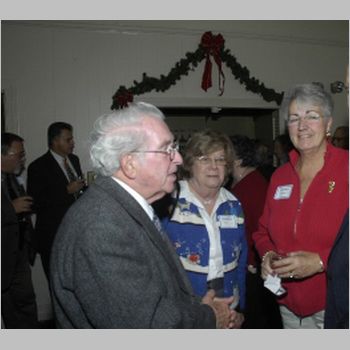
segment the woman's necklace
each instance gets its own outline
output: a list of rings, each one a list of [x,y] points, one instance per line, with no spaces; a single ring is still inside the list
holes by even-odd
[[[200,195],[199,194],[193,187],[190,183],[190,186],[191,190],[195,193],[199,200],[206,206],[211,205],[216,197],[215,195],[215,198],[205,199]]]
[[[206,205],[210,205],[212,203],[213,199],[207,199],[209,200],[202,199],[203,204]]]
[[[205,199],[200,195],[199,196],[198,192],[196,192],[196,195],[205,206],[211,205],[216,197],[215,198]]]

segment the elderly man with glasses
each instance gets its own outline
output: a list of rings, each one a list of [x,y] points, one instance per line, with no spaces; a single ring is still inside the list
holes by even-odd
[[[183,162],[177,146],[160,110],[149,104],[139,102],[108,115],[101,116],[95,123],[91,138],[90,158],[98,177],[81,198],[70,208],[58,230],[51,257],[51,283],[54,311],[58,328],[223,328],[232,326],[232,313],[227,305],[232,302],[232,298],[214,298],[214,292],[207,293],[201,300],[194,295],[187,277],[150,204],[173,190],[178,166]]]
[[[1,244],[1,314],[6,328],[38,328],[38,322],[36,300],[31,277],[31,270],[29,260],[29,254],[31,251],[32,226],[30,215],[32,204],[32,198],[26,195],[24,188],[18,181],[16,175],[18,175],[23,171],[25,163],[25,152],[22,137],[11,133],[2,133],[1,140]]]

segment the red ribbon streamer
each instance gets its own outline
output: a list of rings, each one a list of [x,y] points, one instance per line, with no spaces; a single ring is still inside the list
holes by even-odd
[[[212,55],[216,64],[217,64],[219,72],[219,88],[220,92],[219,96],[223,95],[224,89],[225,77],[222,70],[222,63],[220,55],[220,52],[224,45],[224,40],[221,34],[215,36],[209,31],[203,34],[201,40],[201,46],[205,49],[206,53],[206,60],[205,67],[202,78],[202,82],[201,87],[205,91],[212,86],[211,73],[212,75],[212,64],[210,59],[210,55]]]

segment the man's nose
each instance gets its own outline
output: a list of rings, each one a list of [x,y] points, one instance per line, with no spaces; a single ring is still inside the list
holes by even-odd
[[[183,159],[179,151],[176,151],[175,154],[175,158],[174,156],[173,162],[178,165],[181,165],[183,163]]]

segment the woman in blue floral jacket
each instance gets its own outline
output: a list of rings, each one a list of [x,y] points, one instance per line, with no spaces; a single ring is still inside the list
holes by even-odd
[[[235,328],[240,328],[244,320],[243,312],[245,303],[245,279],[247,256],[247,246],[245,235],[243,211],[240,202],[228,191],[222,187],[226,181],[231,168],[231,164],[233,156],[231,142],[225,134],[208,130],[195,133],[190,139],[185,146],[182,174],[183,180],[179,182],[179,190],[171,217],[163,219],[163,225],[170,239],[173,243],[183,265],[188,274],[195,293],[199,296],[204,296],[208,289],[214,289],[217,296],[226,297],[234,295],[235,299],[231,307],[236,310]]]

